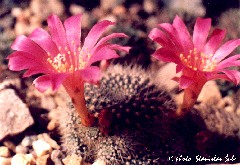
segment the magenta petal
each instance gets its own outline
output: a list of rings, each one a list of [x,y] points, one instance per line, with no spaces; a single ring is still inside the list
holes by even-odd
[[[103,47],[92,55],[88,62],[87,66],[89,66],[93,63],[98,61],[111,59],[114,58],[118,58],[119,56],[116,52],[116,51],[109,48],[108,47],[107,45]]]
[[[228,76],[225,75],[227,74],[219,73],[212,73],[210,74],[211,73],[207,74],[207,80],[209,81],[210,80],[223,79],[228,81],[232,81],[231,80]]]
[[[219,29],[215,29],[211,35],[210,38],[206,44],[203,49],[203,53],[206,55],[210,55],[214,54],[216,50],[217,50],[224,38],[226,34],[226,31],[224,30]]]
[[[16,71],[25,70],[23,69],[28,69],[26,73],[25,72],[24,77],[28,77],[34,74],[43,73],[48,73],[53,71],[51,65],[30,54],[23,52],[19,51],[15,51],[17,52],[14,52],[7,57],[8,60],[9,58],[9,69]]]
[[[23,75],[23,77],[29,77],[33,75],[42,73],[45,74],[53,72],[53,70],[52,72],[49,68],[45,68],[39,65],[40,66],[35,66],[28,69]]]
[[[57,55],[59,51],[58,50],[57,46],[56,45],[52,40],[51,36],[44,30],[40,28],[35,29],[30,35],[29,38],[39,45],[42,48],[53,57]]]
[[[79,14],[74,16],[73,16],[69,18],[66,21],[65,19],[64,25],[66,30],[67,40],[70,48],[72,52],[75,52],[80,45],[81,39],[81,16],[83,15]]]
[[[197,18],[194,28],[193,36],[193,40],[194,46],[197,50],[197,51],[201,52],[203,47],[204,47],[205,44],[211,27],[211,19],[209,18],[205,19],[199,18]]]
[[[177,30],[170,24],[168,23],[161,23],[163,24],[159,24],[159,27],[165,31],[163,32],[166,32],[174,43],[178,50],[177,51],[182,53],[183,51],[184,53],[184,48],[183,50],[184,47],[181,42],[180,38],[179,38]]]
[[[235,66],[239,66],[238,67],[240,66],[240,60],[236,60],[236,61],[225,62],[224,64],[221,64],[217,66],[217,69],[223,69]]]
[[[33,81],[33,83],[37,89],[41,92],[43,92],[47,90],[51,85],[51,80],[48,75],[43,75],[45,76],[41,76],[37,78]]]
[[[180,63],[180,60],[178,56],[174,53],[168,49],[163,48],[159,48],[161,49],[156,50],[152,56],[159,60],[161,60],[165,62],[173,62],[177,64]]]
[[[169,40],[169,38],[165,36],[167,35],[160,30],[156,28],[153,28],[150,32],[148,36],[151,40],[156,41],[156,39],[160,37],[161,38],[164,40]]]
[[[79,73],[82,79],[86,82],[93,83],[97,83],[99,80],[101,75],[100,73],[100,69],[98,67],[94,66],[90,66],[78,71],[77,73]]]
[[[174,45],[169,38],[170,37],[167,37],[166,33],[165,33],[162,31],[156,28],[155,28],[151,30],[148,36],[151,40],[158,42],[161,46],[168,48],[169,46],[169,48],[174,46]]]
[[[55,42],[59,49],[60,47],[63,52],[66,46],[67,47],[66,33],[62,23],[60,19],[56,15],[53,15],[49,16],[47,20],[50,33],[51,33],[52,39]]]
[[[158,42],[161,46],[166,47],[173,47],[173,43],[171,42],[170,38],[165,35],[167,34],[162,31],[156,28],[155,28],[151,30],[148,36],[151,40]]]
[[[222,73],[223,71],[224,75],[225,73],[228,78],[229,76],[229,78],[235,85],[239,84],[240,78],[240,72],[235,70],[221,70]]]
[[[84,44],[82,48],[84,51],[86,48],[90,50],[94,47],[97,42],[99,38],[107,27],[110,25],[113,25],[114,23],[110,21],[105,20],[103,21],[102,21],[94,25],[90,31],[85,39]]]
[[[40,61],[35,57],[29,54],[24,52],[16,51],[7,57],[8,60],[9,58],[9,62],[8,65],[10,70],[17,71],[23,70],[27,69],[28,70],[24,73],[23,77],[28,77],[35,74],[42,73],[48,73],[52,72],[52,67],[45,63],[43,63]]]
[[[23,77],[29,77],[33,75],[39,74],[43,74],[41,73],[46,74],[54,72],[48,69],[49,68],[44,68],[41,66],[34,66],[36,67],[29,68],[23,75]]]
[[[212,59],[216,59],[218,62],[222,60],[227,56],[235,49],[240,45],[240,39],[234,39],[236,40],[231,40],[222,45],[215,53]]]
[[[34,80],[34,82],[33,82],[35,86],[40,92],[44,92],[45,91],[49,88],[51,87],[53,91],[55,91],[60,87],[62,83],[68,75],[69,74],[52,74],[48,75],[45,75],[41,76]]]
[[[180,41],[181,41],[181,43],[183,46],[185,50],[193,50],[193,44],[192,39],[186,26],[182,20],[179,16],[176,16],[173,22],[173,25],[178,33]]]
[[[182,76],[180,77],[178,83],[179,81],[179,87],[182,89],[186,89],[187,88],[194,83],[194,79],[193,81],[191,78],[184,76]]]
[[[132,48],[128,46],[123,46],[116,44],[110,44],[106,46],[109,48],[115,50],[123,51],[124,52],[129,53],[129,50]]]
[[[176,73],[178,73],[183,70],[184,66],[183,68],[183,65],[181,65],[177,64],[176,69]]]
[[[56,74],[52,76],[52,90],[55,91],[61,86],[63,82],[69,75],[70,74],[65,73],[63,74]]]
[[[98,50],[101,46],[102,45],[104,44],[111,39],[115,38],[119,38],[122,37],[127,38],[128,36],[123,33],[113,33],[109,35],[100,39],[100,41],[96,44],[92,50],[92,54],[94,54],[95,51],[99,51]]]
[[[9,59],[9,64],[8,62],[9,69],[14,71],[18,71],[26,69],[33,67],[35,67],[37,65],[41,65],[41,63],[37,62],[36,59],[30,58],[27,57],[32,55],[30,55],[26,56],[27,53],[22,52],[18,51],[15,52],[9,55],[7,59]]]
[[[45,57],[46,59],[47,55],[46,52],[30,39],[25,36],[21,35],[22,36],[18,36],[15,40],[11,47],[14,50],[25,52],[34,56],[40,59],[44,58]]]
[[[148,37],[154,41],[155,41],[161,45],[162,47],[172,50],[173,52],[177,52],[179,50],[175,50],[176,48],[175,44],[171,41],[169,37],[167,37],[166,33],[165,33],[162,31],[156,28],[152,29],[154,30],[151,30],[148,36]]]
[[[235,55],[228,58],[220,62],[217,66],[216,70],[222,69],[233,66],[240,66],[240,54],[236,55]]]

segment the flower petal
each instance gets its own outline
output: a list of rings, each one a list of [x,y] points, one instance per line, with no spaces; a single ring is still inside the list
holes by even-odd
[[[47,90],[52,84],[50,77],[48,75],[45,75],[41,76],[37,78],[33,81],[33,83],[37,89],[41,92],[43,92]]]
[[[226,31],[224,30],[219,29],[215,29],[211,35],[210,39],[208,41],[204,47],[203,49],[203,53],[206,55],[213,55],[217,49],[220,45],[224,38],[226,34]]]
[[[115,50],[123,51],[124,52],[129,53],[129,50],[132,48],[128,46],[123,46],[116,44],[110,44],[106,46],[109,48]]]
[[[179,36],[179,38],[185,50],[193,50],[193,44],[192,39],[186,26],[182,20],[179,16],[176,16],[173,22],[173,25],[177,32]]]
[[[8,66],[10,70],[16,71],[25,70],[23,69],[28,69],[37,65],[41,65],[41,63],[36,61],[38,60],[35,58],[36,59],[32,58],[28,58],[32,56],[31,55],[24,52],[17,51],[15,52],[14,52],[7,57],[7,58],[9,61]]]
[[[222,60],[227,56],[236,48],[240,45],[240,39],[234,39],[236,40],[231,40],[222,45],[215,53],[212,59],[215,60],[219,61],[218,62]]]
[[[155,41],[161,45],[163,47],[167,49],[169,49],[176,53],[178,52],[178,49],[177,49],[175,44],[174,43],[167,35],[167,34],[160,30],[156,28],[155,28],[151,30],[148,36],[148,37],[154,41]]]
[[[74,52],[75,52],[78,47],[80,46],[81,40],[81,16],[83,15],[79,14],[74,16],[73,16],[65,20],[64,25],[66,30],[67,40],[71,51]]]
[[[183,68],[183,65],[177,64],[176,69],[176,73],[178,73],[183,70],[184,66]]]
[[[90,31],[85,39],[84,44],[82,48],[84,51],[86,48],[90,50],[94,47],[97,42],[99,38],[107,27],[110,25],[113,25],[114,23],[110,21],[105,20],[103,21],[102,21],[94,25]]]
[[[194,83],[194,80],[186,76],[181,76],[178,81],[179,83],[180,90],[181,89],[186,89],[187,88]]]
[[[97,52],[100,47],[101,49],[101,45],[105,44],[105,43],[111,39],[115,38],[119,38],[122,37],[127,38],[128,36],[123,33],[113,33],[109,35],[100,39],[100,40],[94,47],[91,52],[93,55],[96,50]]]
[[[99,81],[101,73],[100,75],[100,69],[98,67],[94,66],[89,66],[91,67],[87,67],[81,70],[79,70],[79,73],[82,79],[86,82],[93,83],[97,83]]]
[[[220,71],[227,75],[227,77],[229,77],[234,84],[237,85],[239,84],[240,78],[240,72],[235,70],[222,70]]]
[[[29,68],[23,75],[23,77],[29,77],[33,75],[42,73],[45,74],[53,73],[53,71],[52,71],[48,68],[43,67],[40,65],[36,65],[36,66]]]
[[[16,51],[9,55],[7,58],[9,61],[8,65],[10,70],[18,71],[26,69],[29,69],[24,73],[23,77],[28,77],[35,74],[44,73],[49,73],[54,72],[52,66],[48,63],[44,61],[39,59],[39,58],[27,53],[19,51]]]
[[[92,55],[89,60],[87,66],[89,66],[93,63],[98,61],[111,59],[114,58],[118,58],[119,56],[116,52],[116,51],[109,48],[108,48],[107,44],[106,46],[104,46]]]
[[[165,35],[167,34],[162,31],[156,28],[155,28],[151,30],[148,36],[151,40],[158,42],[160,45],[166,47],[164,46],[169,46],[169,44],[172,44],[173,46],[173,44],[170,39],[170,38]],[[165,45],[162,45],[162,41],[164,41],[163,44]],[[168,44],[166,44],[167,42]]]
[[[178,56],[173,52],[168,49],[163,48],[159,48],[161,49],[156,50],[152,56],[159,60],[161,60],[165,62],[173,62],[177,64],[181,63],[180,62],[180,60]]]
[[[34,84],[37,89],[41,92],[43,92],[47,90],[47,89],[51,87],[53,91],[55,91],[60,87],[62,83],[68,75],[69,74],[48,74],[50,75],[45,75],[41,76],[34,80],[33,84]]]
[[[177,31],[171,24],[167,23],[161,23],[163,24],[159,24],[159,27],[165,31],[163,32],[166,32],[169,36],[171,40],[172,40],[175,45],[178,52],[183,53],[184,53],[183,44],[182,46],[181,41],[178,35],[178,32]]]
[[[55,43],[53,42],[51,36],[48,34],[49,33],[41,28],[38,28],[36,29],[30,34],[29,38],[39,45],[42,49],[44,49],[46,53],[48,53],[53,57],[55,57],[58,53],[59,52],[57,47]]]
[[[210,80],[223,79],[228,81],[232,81],[226,74],[220,73],[211,73],[207,74],[207,80],[209,81]]]
[[[34,56],[35,57],[39,58],[37,59],[42,59],[47,57],[47,55],[45,51],[41,48],[34,42],[30,39],[25,36],[21,35],[22,36],[18,36],[15,40],[11,47],[14,50],[25,52]]]
[[[110,25],[116,24],[112,22],[107,20],[105,20],[100,22],[96,24],[95,24],[89,32],[86,38],[85,39],[84,43],[83,48],[84,49],[88,48],[90,50],[94,47],[97,42],[99,38],[107,27]]]
[[[235,55],[228,58],[222,61],[217,65],[216,70],[218,70],[233,66],[240,66],[240,54],[236,55]]]
[[[193,37],[194,48],[198,49],[197,50],[197,51],[202,52],[202,50],[206,42],[211,26],[211,19],[209,18],[205,19],[199,18],[197,18],[194,28]]]
[[[53,15],[49,16],[47,20],[50,33],[51,33],[52,39],[55,42],[59,49],[60,49],[65,53],[66,53],[65,51],[65,47],[69,48],[67,46],[67,44],[66,33],[62,23],[58,16],[56,15]]]

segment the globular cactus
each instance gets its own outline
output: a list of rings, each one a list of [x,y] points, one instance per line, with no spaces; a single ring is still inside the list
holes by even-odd
[[[135,66],[131,66],[125,67],[118,65],[114,65],[109,68],[102,78],[99,86],[87,84],[85,86],[85,97],[87,106],[90,113],[97,117],[103,109],[111,114],[112,120],[112,126],[121,126],[126,127],[126,124],[131,125],[138,125],[145,122],[149,121],[153,121],[167,115],[175,110],[176,106],[171,97],[164,89],[165,88],[157,84],[152,73]]]
[[[168,164],[170,156],[176,156],[185,153],[185,148],[181,138],[177,138],[177,132],[174,127],[172,122],[168,115],[176,110],[176,105],[171,97],[162,86],[157,84],[151,72],[135,66],[127,66],[115,65],[110,67],[103,75],[98,86],[87,84],[85,86],[85,97],[88,110],[92,114],[100,121],[100,117],[104,117],[110,120],[109,135],[103,135],[99,127],[85,127],[81,125],[80,119],[72,107],[72,108],[61,111],[61,117],[59,121],[63,144],[62,145],[67,154],[76,154],[83,157],[86,162],[92,163],[97,160],[102,160],[110,165],[127,164]],[[107,114],[106,117],[101,115]]]

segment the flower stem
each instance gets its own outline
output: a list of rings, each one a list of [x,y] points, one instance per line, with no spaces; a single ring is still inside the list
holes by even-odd
[[[199,95],[201,91],[203,86],[206,83],[197,83],[190,86],[190,87],[185,89],[184,92],[183,101],[182,103],[178,108],[176,112],[177,117],[178,116],[182,116],[190,111],[190,110],[194,105],[197,100]]]
[[[71,98],[74,106],[81,119],[81,123],[85,126],[93,126],[94,122],[95,122],[94,117],[90,114],[89,113],[87,109],[85,100],[84,95],[84,84],[83,82],[73,83],[72,81],[66,80],[65,81],[63,84],[67,92]]]

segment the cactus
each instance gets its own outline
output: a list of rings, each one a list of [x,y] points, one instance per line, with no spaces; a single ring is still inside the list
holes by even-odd
[[[108,136],[103,135],[98,127],[86,127],[81,124],[80,119],[75,112],[73,107],[61,112],[63,117],[59,119],[60,127],[60,131],[62,135],[63,147],[68,154],[76,154],[83,157],[86,162],[92,163],[97,160],[102,160],[109,164],[152,164],[167,163],[169,156],[176,156],[185,152],[184,147],[180,142],[182,138],[176,139],[176,132],[172,125],[172,121],[168,119],[168,114],[176,109],[175,104],[170,95],[163,88],[154,81],[151,72],[147,71],[135,66],[125,66],[115,65],[109,67],[107,71],[103,75],[99,86],[85,84],[85,97],[88,111],[93,114],[98,120],[103,109],[111,114],[111,130]]]

